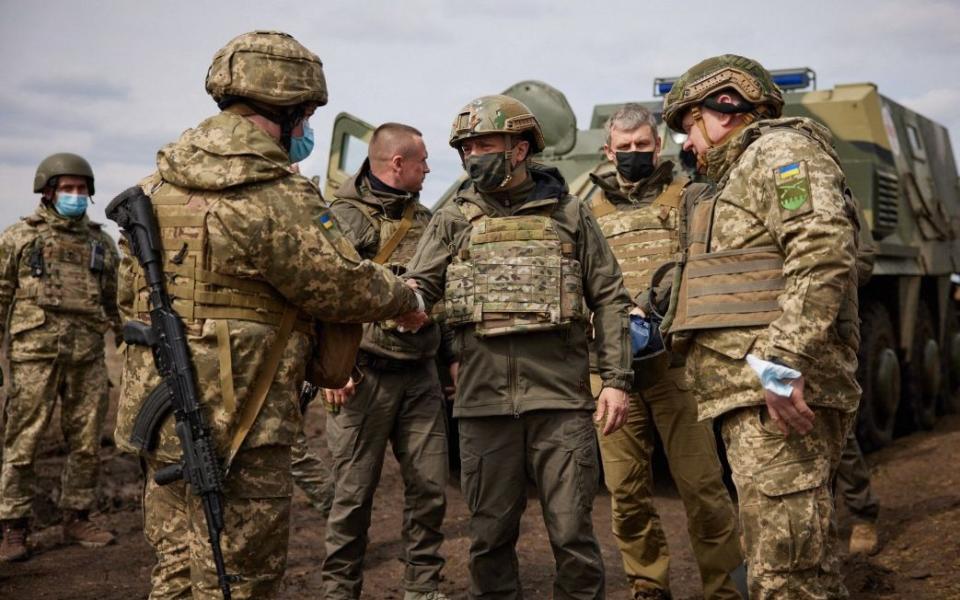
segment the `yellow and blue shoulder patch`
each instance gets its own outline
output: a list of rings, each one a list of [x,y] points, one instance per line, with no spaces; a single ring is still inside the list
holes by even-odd
[[[779,166],[773,169],[775,189],[780,207],[785,211],[792,213],[790,217],[797,216],[809,212],[812,208],[810,204],[810,187],[806,163],[803,160]]]
[[[323,208],[319,214],[317,220],[324,235],[333,248],[344,258],[354,262],[359,262],[360,258],[355,248],[344,235],[332,213],[327,208]]]
[[[322,227],[327,230],[333,229],[337,225],[331,214],[327,212],[323,212],[319,217],[319,221]]]

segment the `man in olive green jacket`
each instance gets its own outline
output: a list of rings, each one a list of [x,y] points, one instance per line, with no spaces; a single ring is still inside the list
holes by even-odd
[[[418,284],[428,304],[443,301],[446,324],[454,328],[459,368],[454,414],[459,419],[462,489],[470,510],[470,598],[520,598],[521,584],[515,549],[529,476],[536,483],[557,567],[553,598],[604,598],[604,574],[599,546],[592,530],[591,510],[598,479],[596,438],[589,414],[595,406],[605,436],[621,426],[627,413],[626,391],[632,381],[627,324],[630,303],[619,268],[590,211],[570,195],[558,171],[531,165],[526,157],[545,148],[539,124],[526,106],[507,96],[486,96],[471,102],[458,113],[449,142],[461,155],[470,180],[453,201],[435,213],[407,273]],[[592,311],[603,390],[595,404],[589,389],[588,311]]]
[[[324,594],[330,600],[360,598],[363,579],[362,571],[375,492],[380,476],[388,440],[398,461],[404,484],[403,549],[405,600],[443,600],[447,597],[438,590],[444,560],[438,553],[443,540],[441,529],[446,507],[445,490],[449,470],[445,405],[435,359],[441,340],[440,327],[433,322],[416,332],[403,332],[394,321],[366,322],[357,363],[358,379],[339,390],[325,390],[328,404],[341,408],[328,415],[326,433],[334,463],[335,495],[326,530],[326,557],[323,564]],[[432,215],[419,201],[419,192],[428,171],[426,150],[419,130],[399,123],[385,123],[375,130],[371,139],[368,158],[357,173],[340,186],[330,208],[359,254],[400,274],[413,254]]]

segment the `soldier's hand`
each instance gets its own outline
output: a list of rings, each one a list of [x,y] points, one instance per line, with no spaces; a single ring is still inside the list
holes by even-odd
[[[429,321],[429,315],[425,312],[421,310],[416,310],[394,318],[398,325],[398,330],[402,332],[408,331],[415,333]]]
[[[793,390],[790,396],[781,396],[765,389],[765,401],[771,419],[785,436],[789,435],[791,428],[802,435],[808,434],[813,428],[815,415],[804,400],[804,380],[802,376],[791,381]]]
[[[451,385],[444,388],[444,393],[448,399],[453,399],[456,393],[459,368],[459,362],[453,362],[449,364],[449,372],[451,380]]]
[[[597,409],[594,415],[594,420],[599,423],[606,417],[606,421],[602,430],[603,435],[609,435],[624,425],[627,419],[629,407],[629,401],[625,391],[616,388],[604,387],[601,392],[597,400]]]
[[[354,395],[356,387],[353,378],[351,377],[343,388],[337,389],[324,389],[324,397],[327,404],[331,406],[339,407],[344,405]]]

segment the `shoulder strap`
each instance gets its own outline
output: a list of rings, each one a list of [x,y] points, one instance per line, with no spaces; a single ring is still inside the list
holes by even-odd
[[[275,375],[296,321],[297,309],[289,304],[284,310],[275,340],[267,352],[265,361],[253,384],[250,397],[244,405],[238,422],[238,426],[231,440],[225,463],[227,469],[241,446],[260,412]]]
[[[599,196],[590,201],[590,208],[595,218],[598,219],[613,213],[617,211],[616,207],[608,200],[603,190],[600,190]]]
[[[347,203],[358,209],[364,217],[368,220],[375,230],[379,230],[380,226],[374,215],[378,213],[375,208],[364,203],[353,199],[336,197],[332,204],[339,202]]]
[[[485,213],[481,207],[467,200],[460,203],[455,204],[467,220],[471,223],[485,215]]]
[[[412,226],[417,205],[416,200],[410,200],[404,210],[402,215],[400,224],[394,234],[381,247],[378,253],[372,260],[378,264],[385,264],[389,259],[400,243]]]
[[[666,206],[675,209],[679,209],[680,207],[684,189],[689,182],[689,179],[685,177],[676,177],[653,202],[657,206]]]

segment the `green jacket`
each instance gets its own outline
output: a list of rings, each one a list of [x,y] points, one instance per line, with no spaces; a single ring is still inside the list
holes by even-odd
[[[476,191],[472,185],[465,186],[454,200],[436,212],[409,267],[408,275],[417,281],[427,303],[433,304],[443,299],[447,267],[454,256],[468,246],[472,227],[459,207],[466,200],[478,206],[489,216],[509,216],[542,212],[552,206],[551,217],[560,231],[575,242],[574,255],[581,264],[584,297],[589,310],[594,313],[593,322],[598,348],[599,371],[605,386],[627,390],[632,380],[628,331],[628,315],[631,302],[623,283],[619,267],[590,211],[571,195],[558,171],[536,166],[529,171],[534,184],[526,197],[511,198],[508,206],[502,200]],[[494,337],[477,337],[472,326],[459,327],[455,332],[456,348],[460,366],[454,415],[460,417],[515,415],[541,409],[573,409],[592,410],[595,404],[590,391],[588,352],[588,323],[576,321],[559,330],[515,333]]]
[[[418,194],[397,195],[372,189],[368,182],[369,164],[366,160],[360,170],[341,185],[330,207],[344,231],[344,235],[354,246],[362,258],[373,259],[390,236],[380,234],[388,229],[383,224],[396,225],[400,220],[405,209],[411,202],[416,204],[413,220],[413,225],[388,260],[388,264],[407,262],[417,245],[418,241],[431,218],[430,210],[419,203]],[[365,323],[361,349],[380,356],[404,360],[416,360],[435,356],[440,342],[440,327],[432,322],[416,333],[400,333],[392,326],[379,322]]]

